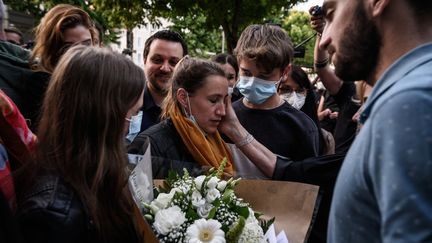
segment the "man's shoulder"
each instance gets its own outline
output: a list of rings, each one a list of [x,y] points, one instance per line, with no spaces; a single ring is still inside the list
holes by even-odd
[[[0,41],[0,57],[3,58],[7,58],[12,60],[16,62],[28,63],[28,60],[30,56],[30,51],[27,50],[21,47],[4,41]]]

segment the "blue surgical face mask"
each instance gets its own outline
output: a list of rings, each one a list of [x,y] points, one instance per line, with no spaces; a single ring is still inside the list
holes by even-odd
[[[139,111],[137,115],[131,117],[130,123],[129,126],[129,132],[126,138],[128,141],[132,142],[136,136],[137,136],[140,131],[141,127],[142,117],[143,114],[142,111]]]
[[[277,85],[280,80],[276,81],[269,81],[265,80],[255,77],[240,76],[238,83],[236,85],[242,95],[250,102],[254,104],[261,104],[264,102],[277,92]]]

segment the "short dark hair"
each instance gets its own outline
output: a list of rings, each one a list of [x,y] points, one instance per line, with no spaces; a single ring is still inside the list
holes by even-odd
[[[211,59],[212,61],[221,64],[228,64],[232,66],[236,73],[236,77],[237,76],[239,71],[239,67],[236,59],[233,55],[224,53],[223,53],[215,55]]]
[[[302,88],[307,90],[311,90],[312,89],[312,85],[306,73],[301,67],[296,65],[292,65],[291,76],[292,79]]]
[[[423,20],[424,18],[428,18],[430,17],[430,13],[432,10],[432,1],[418,0],[407,0],[407,2],[412,8],[414,12],[418,19],[419,20]]]
[[[4,31],[7,33],[14,33],[20,36],[20,43],[18,43],[22,45],[23,43],[23,33],[17,28],[13,26],[9,26],[9,27],[4,28]]]
[[[186,42],[184,40],[180,34],[174,31],[170,30],[162,30],[155,33],[146,40],[144,50],[143,57],[145,61],[149,53],[151,44],[155,39],[159,39],[169,41],[181,43],[183,51],[183,56],[185,56],[188,54],[188,50]]]

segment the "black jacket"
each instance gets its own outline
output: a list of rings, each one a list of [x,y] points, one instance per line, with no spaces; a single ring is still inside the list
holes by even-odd
[[[37,123],[44,94],[50,78],[50,74],[42,72],[34,72],[31,70],[28,62],[29,52],[23,48],[7,42],[0,41],[0,87],[15,103],[23,115],[30,123],[30,127],[34,132]]]
[[[196,162],[185,146],[171,119],[168,118],[140,133],[128,147],[128,154],[144,154],[149,142],[151,146],[152,166],[153,178],[158,179],[164,179],[168,176],[168,172],[171,170],[183,175],[183,168],[187,169],[189,173],[193,176],[199,175],[203,173],[201,166]]]
[[[38,178],[32,188],[25,193],[20,200],[17,217],[26,242],[96,242],[95,230],[85,209],[78,197],[70,187],[57,176],[43,176]]]

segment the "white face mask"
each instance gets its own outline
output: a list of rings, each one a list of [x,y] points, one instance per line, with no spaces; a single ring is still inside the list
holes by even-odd
[[[233,92],[234,88],[232,87],[228,87],[228,95],[231,96]]]
[[[305,102],[306,95],[302,93],[295,92],[293,91],[294,92],[285,93],[280,95],[280,97],[286,101],[292,106],[296,109],[299,110],[302,108]]]

